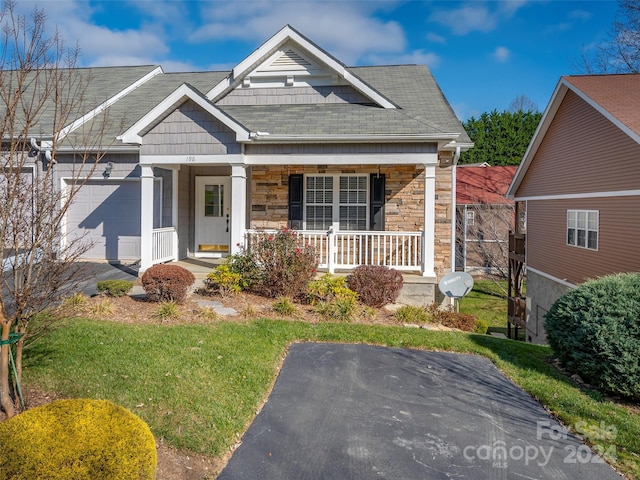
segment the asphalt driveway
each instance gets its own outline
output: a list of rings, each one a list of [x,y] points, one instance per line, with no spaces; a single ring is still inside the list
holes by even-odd
[[[359,345],[305,343],[292,346],[268,401],[243,438],[243,442],[217,480],[278,479],[412,479],[560,479],[603,480],[622,478],[589,448],[552,419],[535,400],[507,379],[486,359],[476,356]]]

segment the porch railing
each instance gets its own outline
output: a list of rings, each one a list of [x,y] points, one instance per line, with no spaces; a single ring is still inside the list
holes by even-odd
[[[296,230],[295,233],[316,249],[320,268],[326,269],[332,274],[338,269],[350,270],[360,265],[382,265],[399,270],[412,271],[421,271],[423,263],[423,232],[337,231],[331,230],[325,232]],[[245,246],[250,247],[251,243],[261,234],[275,233],[275,230],[247,230],[245,237]]]
[[[177,260],[177,233],[175,227],[166,227],[164,228],[154,229],[152,233],[152,262],[154,265],[160,263]]]

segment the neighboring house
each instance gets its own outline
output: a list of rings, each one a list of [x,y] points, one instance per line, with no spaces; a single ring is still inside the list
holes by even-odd
[[[640,258],[637,245],[640,231],[640,74],[619,75],[569,76],[560,79],[539,126],[509,189],[508,196],[526,204],[526,335],[528,342],[545,343],[544,316],[555,301],[566,292],[588,279],[619,272],[640,270]]]
[[[509,231],[513,229],[514,213],[514,202],[504,197],[518,166],[490,166],[486,164],[481,166],[471,165],[459,165],[456,170],[456,222],[457,226],[456,243],[456,270],[494,275],[506,278],[508,273],[508,247]]]
[[[228,72],[164,73],[160,67],[120,67],[87,69],[106,102],[66,131],[67,138],[99,121],[104,105],[111,120],[125,117],[125,125],[105,132],[106,143],[114,143],[96,173],[76,198],[65,224],[69,239],[84,233],[95,243],[86,258],[119,261],[140,259],[141,272],[154,264],[189,257],[219,257],[238,252],[250,234],[261,229],[293,228],[319,248],[321,266],[331,271],[352,268],[360,264],[379,264],[420,272],[432,284],[453,269],[453,170],[460,153],[473,145],[427,67],[416,65],[347,67],[288,25]],[[73,149],[59,145],[54,171],[61,186],[68,180]]]

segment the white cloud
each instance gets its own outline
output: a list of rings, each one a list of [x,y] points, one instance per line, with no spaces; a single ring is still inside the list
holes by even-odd
[[[446,38],[432,32],[428,32],[426,36],[427,40],[433,43],[444,44],[446,44]]]
[[[206,23],[189,38],[194,42],[204,42],[214,39],[230,39],[249,40],[260,43],[266,40],[286,24],[289,24],[342,61],[348,64],[354,64],[371,54],[398,53],[403,52],[407,42],[402,27],[396,22],[378,20],[371,15],[379,2],[329,2],[316,0],[289,2],[264,0],[257,2],[235,2],[231,3],[207,2],[203,5],[204,10],[202,15]]]
[[[499,62],[505,62],[509,60],[511,53],[509,49],[505,47],[501,46],[498,46],[494,51],[492,55],[494,59],[498,61]]]
[[[528,3],[528,0],[508,0],[492,2],[470,1],[457,8],[450,9],[442,8],[436,10],[430,15],[428,19],[451,29],[452,33],[459,35],[465,35],[471,32],[476,31],[486,33],[492,31],[498,27],[499,23],[512,17],[517,11]]]

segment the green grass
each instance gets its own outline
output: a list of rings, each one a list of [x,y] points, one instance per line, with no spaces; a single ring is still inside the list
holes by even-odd
[[[437,332],[399,327],[330,323],[309,324],[304,322],[261,320],[244,323],[222,322],[212,325],[130,325],[88,320],[70,320],[67,324],[30,348],[25,354],[25,379],[27,383],[64,396],[108,399],[137,413],[149,424],[156,438],[163,438],[176,447],[214,456],[223,456],[240,437],[273,384],[279,366],[290,342],[318,341],[374,344],[400,347],[473,353],[487,357],[505,373],[569,426],[603,424],[618,430],[613,441],[617,452],[617,467],[631,475],[640,475],[640,419],[626,408],[605,400],[595,392],[584,392],[547,362],[551,351],[545,347],[478,335],[453,332]],[[602,442],[592,435],[592,443]]]

